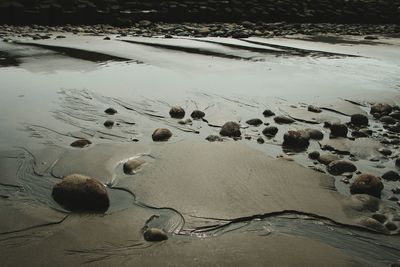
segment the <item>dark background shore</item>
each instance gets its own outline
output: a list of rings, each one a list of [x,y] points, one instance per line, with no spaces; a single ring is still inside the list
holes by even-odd
[[[0,23],[22,25],[33,24],[52,25],[75,24],[108,24],[120,26],[128,26],[137,21],[146,20],[158,22],[236,22],[245,20],[255,22],[276,22],[280,21],[293,22],[306,22],[353,23],[374,24],[383,23],[400,24],[400,0],[270,0],[205,0],[201,1],[179,0],[174,1],[144,0],[137,1],[133,0],[6,0],[0,0]]]

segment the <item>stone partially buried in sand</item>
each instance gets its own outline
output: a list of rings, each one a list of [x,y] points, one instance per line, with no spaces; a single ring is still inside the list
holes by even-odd
[[[149,228],[144,231],[143,236],[146,241],[153,242],[158,242],[163,241],[168,239],[168,237],[164,230],[157,228]]]
[[[170,109],[169,113],[172,118],[182,119],[185,115],[185,111],[182,107],[178,106],[174,106]]]
[[[291,118],[284,116],[276,116],[275,118],[274,116],[274,121],[279,124],[290,124],[295,122],[295,120]]]
[[[110,202],[107,191],[104,185],[94,178],[78,174],[74,174],[67,176],[53,187],[52,194],[54,200],[66,209],[70,211],[105,212],[109,207]]]
[[[104,112],[107,114],[112,115],[116,114],[117,112],[117,110],[113,108],[107,108]]]
[[[264,117],[270,117],[275,115],[275,113],[269,109],[266,109],[263,113]]]
[[[168,141],[171,136],[172,136],[172,132],[168,129],[164,128],[158,128],[153,132],[152,137],[153,141],[159,142],[160,141]]]
[[[220,131],[220,135],[230,137],[240,137],[241,135],[240,126],[238,123],[231,121],[230,122],[226,122],[222,127]]]
[[[379,178],[373,175],[369,174],[360,174],[356,179],[354,183],[350,186],[350,190],[351,194],[366,194],[371,195],[375,197],[380,198],[381,192],[382,191],[384,186]]]
[[[398,181],[400,180],[400,176],[397,172],[393,171],[389,171],[385,173],[382,176],[383,179],[389,181]]]
[[[293,131],[288,131],[288,132],[284,134],[284,139],[283,146],[287,147],[300,148],[304,148],[308,147],[310,138],[310,136],[307,132],[303,130],[299,130],[295,131],[291,130]]]
[[[261,121],[263,120],[256,118],[248,120],[247,119],[246,123],[252,126],[258,126],[264,123]]]
[[[76,147],[83,148],[88,146],[93,143],[90,142],[92,141],[90,141],[86,139],[80,139],[75,141],[70,144],[72,147]]]
[[[377,103],[372,106],[370,112],[372,114],[379,114],[381,116],[390,114],[392,112],[392,108],[389,104],[383,103]]]
[[[123,168],[125,174],[127,174],[131,175],[135,173],[142,165],[146,163],[144,160],[138,159],[131,159],[124,163]]]

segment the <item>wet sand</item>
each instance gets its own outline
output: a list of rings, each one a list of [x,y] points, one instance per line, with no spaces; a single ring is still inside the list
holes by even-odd
[[[343,160],[351,161],[360,173],[369,173],[379,176],[390,170],[399,171],[394,162],[398,155],[398,135],[368,113],[373,102],[385,102],[395,106],[399,103],[399,39],[382,39],[374,45],[351,39],[352,45],[300,38],[175,38],[113,37],[108,41],[96,36],[68,35],[66,39],[31,40],[27,38],[15,38],[14,42],[1,42],[0,51],[5,59],[0,67],[1,111],[0,209],[4,215],[0,225],[0,249],[5,266],[50,265],[129,266],[133,264],[152,266],[163,264],[177,266],[198,265],[311,266],[387,266],[399,260],[399,205],[389,199],[400,182],[383,180],[384,188],[380,199],[366,195],[351,195],[342,175],[331,175],[324,164],[308,158],[309,152],[331,153]],[[111,203],[109,210],[103,215],[70,213],[51,198],[52,186],[72,172],[94,177],[106,185]],[[366,138],[351,137],[352,125],[347,138],[330,138],[325,122],[349,123],[352,114],[367,114],[373,134]],[[311,140],[307,149],[298,151],[282,148],[284,133],[289,130],[315,128],[324,134],[323,140]],[[227,121],[240,122],[242,135],[240,140],[224,137],[222,142],[207,142],[206,136],[219,135],[220,127]],[[170,106],[180,105],[186,110],[186,120],[193,110],[203,110],[206,117],[184,124],[168,115]],[[169,239],[158,244],[143,239],[143,231],[150,227],[164,229]],[[261,133],[266,125],[250,126],[245,121],[259,117],[264,124],[278,126],[277,136],[267,137]],[[154,129],[167,127],[174,133],[168,142],[153,142],[151,136]],[[294,124],[280,124],[262,114],[265,109],[295,119]],[[139,159],[145,162],[134,174],[124,174],[123,165],[129,159]],[[86,148],[70,147],[71,143],[82,138],[91,140]],[[315,113],[307,110],[308,105],[320,106],[322,113]],[[111,107],[119,112],[114,115],[105,114],[104,110]],[[110,129],[102,125],[107,119],[116,122]],[[384,147],[392,151],[389,156],[379,152]],[[382,222],[372,219],[382,214],[387,218]],[[354,182],[355,172],[347,181]],[[256,142],[261,136],[263,144]]]

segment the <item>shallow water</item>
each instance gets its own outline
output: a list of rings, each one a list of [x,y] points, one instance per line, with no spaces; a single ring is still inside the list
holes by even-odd
[[[287,129],[312,127],[322,130],[327,138],[329,132],[320,125],[307,123],[311,116],[305,111],[308,104],[317,104],[325,108],[323,115],[345,123],[353,113],[366,112],[368,108],[345,101],[349,99],[363,103],[380,100],[400,104],[400,53],[398,40],[391,39],[378,45],[361,44],[357,45],[321,43],[303,40],[251,38],[247,40],[237,40],[214,38],[191,39],[135,38],[114,38],[110,41],[103,41],[101,37],[71,35],[62,40],[35,41],[19,39],[18,43],[0,42],[0,87],[3,95],[0,99],[0,147],[4,158],[0,169],[13,174],[1,179],[0,195],[18,200],[27,198],[62,211],[49,195],[52,186],[66,173],[81,170],[80,162],[90,168],[88,172],[102,175],[108,185],[112,203],[111,214],[136,206],[158,211],[158,220],[149,220],[149,224],[176,232],[185,228],[179,210],[159,209],[137,201],[134,192],[112,188],[124,174],[116,172],[123,160],[139,153],[148,154],[148,149],[124,154],[123,150],[135,139],[146,148],[151,144],[151,133],[155,128],[166,126],[173,130],[173,143],[183,140],[203,140],[210,134],[218,134],[220,125],[228,120],[241,121],[245,135],[252,139],[239,141],[272,157],[282,154],[281,142],[283,134]],[[350,230],[337,225],[327,226],[316,219],[310,222],[277,217],[257,222],[246,222],[244,228],[237,224],[241,231],[252,231],[266,226],[273,232],[286,233],[308,237],[344,250],[357,259],[363,258],[363,250],[375,250],[363,259],[376,266],[383,266],[395,261],[400,247],[399,237],[390,237]],[[68,145],[78,137],[90,138],[95,145],[104,146],[116,144],[122,147],[109,150],[119,154],[110,160],[113,164],[95,168],[96,159],[89,154],[85,160],[79,159]],[[279,125],[279,134],[262,145],[255,142],[262,127],[245,126],[246,119],[258,117],[274,125],[272,118],[262,118],[262,111],[267,108],[278,114],[289,115],[299,120],[293,125]],[[192,125],[181,125],[167,115],[171,105],[181,105],[188,111],[196,109],[205,110],[208,121],[194,121]],[[385,170],[394,168],[392,161],[384,159],[384,168],[376,169],[372,163],[361,157],[356,164],[359,170],[382,174]],[[303,152],[292,156],[295,161],[306,167],[315,165]],[[105,128],[102,123],[110,117],[120,124],[111,129]],[[348,195],[348,187],[336,179],[336,187],[341,194]],[[102,112],[109,107],[114,107],[119,111],[116,116],[111,117]],[[387,183],[382,198],[386,199],[395,183]],[[309,150],[319,149],[320,143],[312,141]],[[24,188],[17,196],[12,186]],[[397,212],[398,207],[386,201]],[[232,231],[229,227],[222,231]]]

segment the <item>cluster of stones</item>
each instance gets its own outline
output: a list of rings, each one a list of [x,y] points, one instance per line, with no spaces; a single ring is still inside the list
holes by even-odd
[[[196,22],[215,21],[235,21],[239,20],[268,21],[307,21],[312,22],[325,21],[345,23],[375,23],[379,22],[390,23],[396,23],[399,15],[400,0],[376,0],[372,1],[364,0],[350,0],[346,1],[336,0],[308,0],[304,1],[290,0],[252,0],[242,1],[230,0],[218,1],[214,0],[196,1],[183,0],[179,1],[168,0],[162,1],[143,0],[139,1],[113,0],[73,0],[69,1],[57,0],[39,0],[35,1],[25,0],[13,0],[3,2],[0,6],[0,23],[19,23],[23,24],[36,23],[53,24],[78,23],[86,23],[90,24],[104,22],[113,24],[126,25],[138,20],[145,19],[156,21],[192,21]]]

